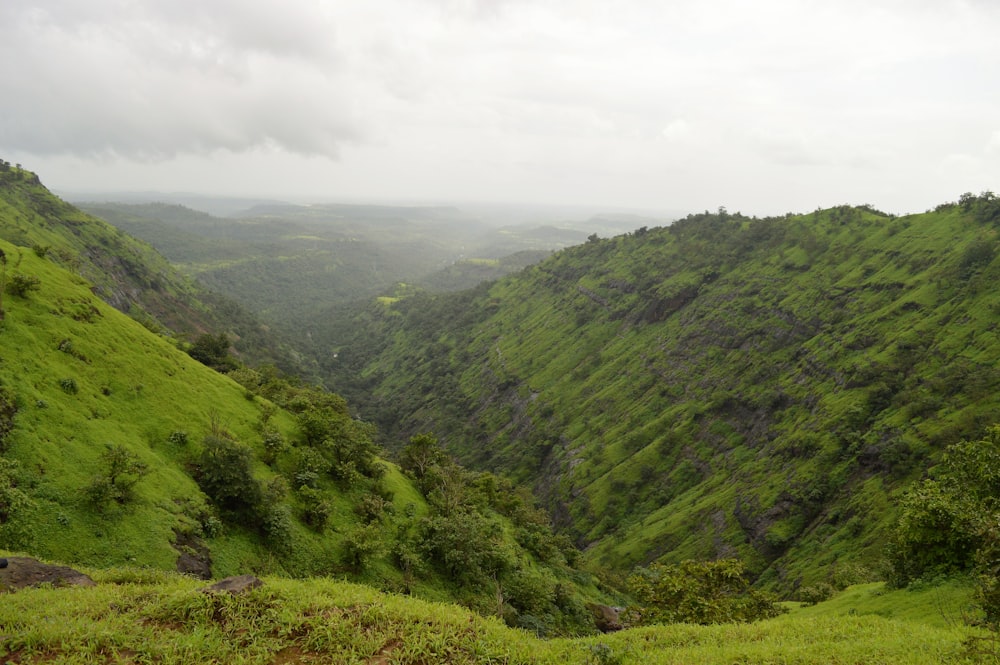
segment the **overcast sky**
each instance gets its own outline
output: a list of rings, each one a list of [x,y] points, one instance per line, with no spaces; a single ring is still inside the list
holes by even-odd
[[[749,214],[800,212],[842,203],[869,203],[893,213],[918,212],[968,192],[1000,188],[1000,3],[993,0],[141,0],[21,0],[0,3],[0,158],[24,164],[57,191],[158,190],[323,200],[353,199],[554,203],[697,211],[722,206]]]

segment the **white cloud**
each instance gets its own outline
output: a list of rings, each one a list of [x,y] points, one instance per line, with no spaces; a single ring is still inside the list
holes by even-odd
[[[817,0],[679,0],[675,2],[572,0],[212,0],[89,0],[40,0],[0,5],[0,40],[14,56],[0,60],[5,102],[0,107],[0,149],[63,186],[212,189],[211,178],[187,179],[215,159],[233,182],[271,182],[275,194],[312,193],[565,201],[585,199],[622,205],[738,209],[766,212],[813,208],[827,198],[844,203],[856,189],[865,201],[893,210],[921,209],[955,196],[953,179],[939,176],[950,155],[982,153],[982,136],[991,136],[989,151],[1000,149],[995,129],[1000,100],[988,82],[1000,78],[999,11],[988,1],[845,0],[836,4]],[[1000,179],[1000,165],[982,159],[978,179]],[[68,167],[74,157],[94,161],[86,172]],[[119,165],[153,161],[132,171]],[[877,182],[888,183],[879,200]]]

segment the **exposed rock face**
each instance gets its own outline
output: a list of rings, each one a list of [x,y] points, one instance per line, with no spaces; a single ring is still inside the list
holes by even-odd
[[[263,585],[263,581],[253,575],[248,574],[239,576],[229,577],[202,589],[203,593],[220,593],[227,592],[233,594],[240,594]]]
[[[200,579],[208,580],[212,578],[211,569],[212,562],[209,549],[202,540],[192,534],[175,531],[175,540],[173,544],[174,549],[178,551],[179,556],[176,562],[176,570],[181,573],[191,575]]]
[[[63,586],[96,586],[95,582],[85,574],[68,567],[41,563],[37,560],[29,557],[8,557],[6,567],[0,567],[0,591],[12,592],[22,588],[37,586],[48,583],[58,587]]]

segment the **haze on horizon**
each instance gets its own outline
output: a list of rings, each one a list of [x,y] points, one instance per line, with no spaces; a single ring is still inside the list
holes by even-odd
[[[1000,6],[987,0],[704,1],[490,0],[375,0],[364,2],[301,0],[131,0],[41,0],[0,5],[0,37],[9,55],[0,61],[0,157],[34,170],[53,189],[69,191],[174,191],[305,200],[493,201],[659,210],[727,209],[763,215],[866,202],[893,213],[918,212],[967,192],[1000,188],[1000,40]]]

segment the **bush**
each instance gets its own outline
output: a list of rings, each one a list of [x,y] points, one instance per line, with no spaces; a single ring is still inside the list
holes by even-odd
[[[186,446],[189,441],[189,436],[187,432],[182,430],[175,430],[169,434],[167,439],[169,443],[178,446]]]
[[[676,565],[655,564],[628,579],[629,589],[642,605],[628,610],[630,622],[641,624],[678,623],[709,624],[752,621],[776,616],[783,611],[770,596],[749,589],[742,562],[734,559],[706,562],[688,560]]]
[[[835,591],[834,587],[830,584],[823,582],[813,585],[801,588],[798,593],[799,600],[804,603],[810,605],[815,605],[830,598],[834,595]]]
[[[301,486],[298,493],[303,505],[303,521],[315,530],[320,531],[324,529],[328,522],[332,511],[332,505],[323,491],[307,486]]]
[[[37,277],[20,273],[16,273],[10,277],[6,285],[6,292],[17,297],[27,297],[28,293],[40,289],[40,281]]]
[[[109,444],[101,456],[102,468],[99,474],[84,491],[90,501],[100,507],[111,501],[124,505],[135,498],[134,487],[149,471],[148,466],[140,460],[138,456],[123,446]]]
[[[19,467],[17,462],[0,457],[0,541],[4,548],[11,549],[28,546],[33,536],[32,521],[28,517],[35,504],[29,496],[18,488],[18,473]]]
[[[69,394],[78,394],[78,385],[74,378],[64,378],[59,381],[60,388],[66,393]]]
[[[373,559],[383,556],[386,551],[386,544],[378,524],[368,524],[356,528],[348,534],[343,543],[343,561],[354,573],[361,573]]]
[[[1000,630],[1000,576],[996,564],[1000,556],[1000,427],[994,425],[979,441],[963,441],[947,448],[940,464],[932,470],[932,476],[911,488],[902,498],[899,518],[888,548],[889,582],[892,586],[903,587],[919,579],[952,572],[972,572],[978,576],[978,600],[985,614],[987,624],[994,630]]]
[[[262,444],[264,449],[265,461],[268,463],[273,463],[279,455],[287,449],[288,445],[285,439],[279,431],[272,429],[265,429],[262,434]]]
[[[253,518],[255,510],[263,497],[263,492],[259,482],[252,475],[252,453],[249,448],[228,438],[212,435],[206,435],[204,443],[204,448],[201,455],[197,480],[203,491],[220,509],[234,514],[245,521],[249,521]]]
[[[18,411],[16,402],[12,393],[4,387],[0,387],[0,452],[4,452],[7,447],[7,441],[14,428],[14,419]]]

